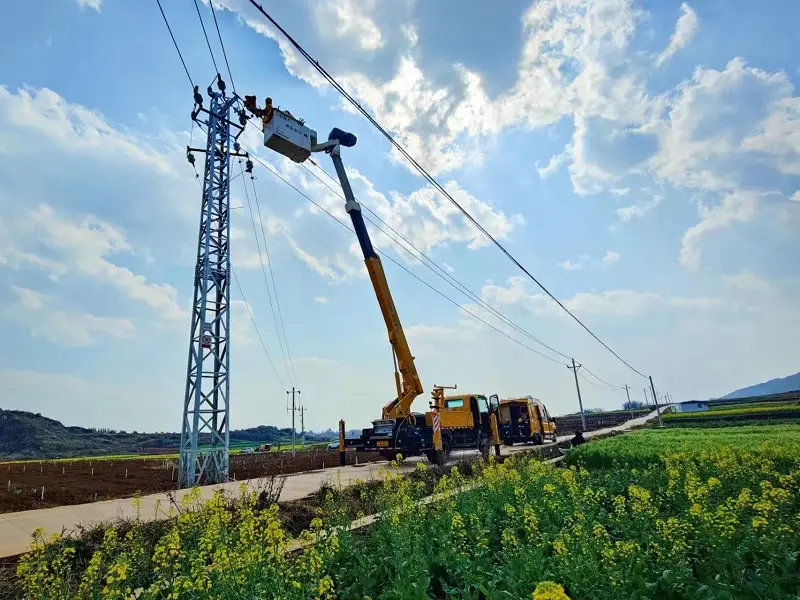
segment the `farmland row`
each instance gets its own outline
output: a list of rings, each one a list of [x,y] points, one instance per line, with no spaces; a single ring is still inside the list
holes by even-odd
[[[175,489],[177,476],[177,459],[132,459],[98,459],[67,461],[49,461],[0,464],[0,513],[67,505],[167,491]],[[236,455],[231,457],[230,471],[231,477],[241,480],[280,474],[286,474],[325,468],[339,464],[338,451],[321,448],[314,448],[294,453],[276,452]],[[347,453],[348,464],[376,461],[378,457],[373,453]]]
[[[800,584],[797,556],[800,551],[800,426],[760,426],[707,431],[676,429],[643,431],[586,445],[569,454],[570,469],[558,469],[524,457],[480,464],[473,480],[480,486],[443,499],[433,508],[415,502],[430,492],[423,463],[415,477],[389,476],[380,486],[356,486],[349,496],[326,492],[309,529],[299,538],[319,541],[292,555],[284,552],[291,542],[277,505],[262,511],[257,498],[243,494],[232,508],[219,496],[198,510],[184,513],[154,540],[141,526],[123,531],[109,530],[86,570],[72,560],[77,549],[64,542],[53,546],[42,540],[18,569],[28,599],[91,597],[94,592],[120,598],[140,587],[142,599],[263,597],[302,598],[531,598],[573,599],[607,597],[710,598],[782,598],[794,594]],[[358,507],[382,510],[384,516],[365,532],[325,535],[332,528],[348,524]],[[455,469],[434,483],[436,493],[462,489],[467,480]]]

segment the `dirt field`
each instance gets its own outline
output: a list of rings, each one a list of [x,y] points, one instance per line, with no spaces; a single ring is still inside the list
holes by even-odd
[[[94,459],[92,460],[31,462],[20,464],[0,464],[0,513],[11,512],[90,502],[174,490],[177,476],[177,459]],[[312,449],[298,452],[294,458],[289,451],[247,455],[231,456],[230,476],[240,480],[275,474],[284,474],[338,466],[339,456],[337,450]],[[355,463],[357,457],[359,463],[382,460],[376,454],[347,452],[347,464]]]

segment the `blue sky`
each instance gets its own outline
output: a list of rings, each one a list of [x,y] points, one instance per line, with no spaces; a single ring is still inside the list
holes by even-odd
[[[408,0],[314,1],[263,5],[542,282],[617,352],[677,399],[713,396],[798,370],[800,218],[800,46],[792,26],[800,17],[797,3],[594,1],[432,2]],[[56,0],[46,3],[15,3],[9,8],[0,64],[0,331],[2,407],[34,410],[73,424],[142,430],[178,430],[183,399],[199,190],[183,153],[192,133],[190,88],[155,2]],[[360,142],[344,154],[358,198],[491,306],[551,346],[583,363],[614,387],[629,384],[636,399],[647,382],[621,364],[564,315],[392,151],[387,141],[339,98],[245,0],[217,0],[215,5],[238,93],[268,96],[325,135],[333,125],[356,133]],[[255,182],[296,377],[312,429],[333,427],[341,416],[353,427],[366,425],[393,394],[391,357],[382,321],[353,236],[259,166]],[[426,390],[439,383],[502,396],[533,394],[557,414],[577,409],[574,381],[562,358],[526,341],[556,360],[543,359],[474,319],[389,262],[385,268]],[[234,290],[231,394],[233,427],[288,423],[284,391],[294,383],[281,352],[248,213],[234,210],[232,256],[248,303],[279,374],[273,372],[254,332],[244,301]],[[204,87],[215,73],[192,0],[162,0],[192,77]],[[526,339],[438,278],[373,228],[376,244],[412,272],[510,336]],[[341,200],[303,170],[262,148],[258,153],[282,175],[338,216],[346,219]],[[626,397],[587,376],[580,381],[586,407],[617,407]],[[220,67],[223,61],[207,2],[200,5]],[[233,183],[232,206],[245,204],[243,181]],[[257,150],[259,137],[250,131],[245,144]],[[317,162],[332,174],[325,156]]]

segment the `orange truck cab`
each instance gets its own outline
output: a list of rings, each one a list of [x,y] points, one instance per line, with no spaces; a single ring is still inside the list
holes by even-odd
[[[525,397],[504,399],[500,401],[499,416],[500,437],[505,445],[509,446],[515,443],[528,443],[541,444],[547,441],[556,441],[556,427],[545,406],[542,402],[530,396]]]

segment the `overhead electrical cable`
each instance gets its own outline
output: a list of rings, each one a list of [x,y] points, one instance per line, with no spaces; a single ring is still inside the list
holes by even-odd
[[[194,89],[194,84],[183,57],[179,47],[177,43],[167,18],[163,10],[160,0],[156,0],[162,16],[170,35],[185,72],[190,82],[190,84]]]
[[[496,310],[453,277],[434,261],[416,247],[404,236],[398,232],[387,223],[378,215],[368,207],[366,207],[369,212],[384,225],[400,238],[414,250],[416,254],[401,244],[378,225],[372,221],[369,221],[379,229],[393,241],[420,261],[441,278],[448,282],[451,286],[455,287],[476,301],[482,306],[515,330],[536,342],[538,344],[565,358],[569,358],[568,356],[553,348],[543,342],[519,326]],[[561,362],[530,347],[504,332],[467,309],[435,288],[389,256],[381,252],[382,255],[401,268],[416,279],[453,304],[463,311],[502,335],[542,357],[553,362],[560,364]],[[272,169],[257,156],[253,155],[253,158],[272,173],[307,199],[329,216],[334,219],[347,229],[351,231],[350,227],[329,212],[292,184],[285,179],[278,173]],[[191,85],[194,87],[193,81],[191,77],[181,52],[159,0],[156,0],[165,23],[169,32],[174,45]],[[235,93],[235,87],[223,40],[219,28],[213,4],[211,4],[212,14],[214,18],[215,24],[231,82]],[[291,37],[273,20],[263,10],[260,5],[256,5],[262,13],[273,22],[292,43],[296,45],[303,55],[312,62],[315,66],[318,65]],[[355,102],[358,109],[383,132],[398,149],[402,151],[405,156],[407,154],[383,129],[378,123]],[[478,223],[471,218],[457,202],[453,199],[434,180],[435,185],[469,218],[484,234],[489,235]],[[264,350],[277,377],[277,371],[258,331],[256,323],[250,310],[249,305],[247,305],[248,311],[250,315]],[[208,48],[216,69],[216,63],[200,13],[195,0],[195,6],[202,25]],[[529,274],[528,274],[544,291],[568,312],[571,316],[577,320],[566,308],[545,289]],[[607,349],[630,368],[640,375],[644,376],[639,372],[628,364],[606,346]],[[284,339],[288,347],[288,340],[286,340],[285,328],[283,325],[282,313],[280,313],[281,327],[282,325]],[[586,369],[591,375],[608,386],[612,385],[600,378],[590,371]],[[338,89],[341,87],[333,80],[331,83]],[[349,96],[343,88],[339,90],[348,98]],[[260,218],[260,204],[256,201],[257,208],[259,212],[259,220]],[[329,177],[332,177],[325,170],[318,167]],[[294,368],[290,358],[291,370],[294,374]],[[499,245],[495,239],[489,236],[494,243]],[[606,345],[592,334],[601,344]],[[586,329],[591,333],[580,321],[577,321]],[[419,257],[424,257],[427,262],[425,262]],[[418,170],[422,168],[415,164]],[[263,270],[263,257],[261,262]],[[273,318],[276,317],[273,310]],[[267,286],[268,295],[269,293],[269,287]],[[251,221],[253,216],[251,210]],[[505,250],[501,245],[501,250]],[[409,157],[414,163],[413,158]],[[281,348],[283,352],[283,344]],[[286,355],[283,359],[286,360]],[[309,170],[310,173],[314,174]]]
[[[234,93],[236,95],[236,88],[228,60],[227,54],[224,43],[222,38],[217,19],[216,14],[212,0],[209,0],[209,3],[218,35],[219,40],[229,77]]]
[[[515,343],[548,360],[557,364],[562,364],[561,361],[544,354],[522,342],[493,325],[448,296],[417,275],[386,253],[376,248],[376,252],[403,270],[417,280],[462,311]],[[307,200],[350,232],[354,233],[351,227],[337,217],[308,195],[286,179],[256,155],[250,156],[275,176],[293,189]],[[375,223],[367,217],[364,219],[377,227]]]
[[[237,177],[242,177],[243,185],[256,241],[260,265],[278,339],[287,375],[290,381],[296,386],[298,385],[296,374],[288,344],[288,339],[279,299],[278,291],[270,257],[254,180],[251,176],[254,197],[258,214],[258,225],[261,230],[261,234],[273,288],[271,293],[264,266],[264,258],[258,236],[255,216],[253,212],[243,168],[240,161],[240,173],[229,180],[229,184]],[[209,2],[220,44],[233,90],[236,95],[235,85],[226,52],[213,3]],[[214,65],[217,70],[217,65],[197,2],[193,0]],[[276,296],[273,304],[273,294]],[[276,318],[276,306],[278,315]]]
[[[231,271],[236,285],[243,302],[244,303],[254,329],[272,370],[276,377],[282,389],[285,391],[286,387],[275,366],[271,356],[264,342],[257,324],[249,304],[244,294],[243,290],[236,274],[235,268],[231,264]],[[201,182],[197,180],[201,190],[203,186]]]
[[[284,383],[277,370],[259,330],[249,304],[246,299],[237,276],[235,270],[232,266],[231,269],[235,283],[249,315],[253,326],[262,348],[274,373],[280,384],[281,388],[285,390],[287,386]]]
[[[257,231],[256,220],[246,183],[246,179],[243,175],[244,171],[240,163],[243,187],[245,191],[246,201],[250,215],[259,258],[259,262],[273,318],[276,333],[283,358],[284,364],[289,380],[296,385],[298,383],[293,378],[289,366],[279,326],[275,308],[267,277],[266,270],[264,266],[264,257],[262,253],[260,240]]]
[[[408,247],[403,245],[390,235],[380,226],[375,226],[404,250],[425,266],[441,279],[460,292],[476,302],[482,307],[509,326],[541,346],[568,360],[572,358],[547,344],[512,321],[489,304],[454,277],[404,236],[385,221],[374,211],[361,200],[359,200],[362,206],[384,226],[401,239]],[[335,194],[344,200],[344,198],[340,192],[332,187],[304,165],[301,165],[314,177]],[[329,173],[315,163],[313,164],[336,183],[338,183]]]
[[[265,229],[262,217],[255,184],[255,180],[251,176],[251,181],[254,200],[257,210],[258,219],[262,236],[262,240],[267,260],[267,266],[269,270],[272,283],[276,306],[277,310],[289,365],[294,383],[297,385],[297,378],[295,372],[291,353],[289,347],[288,340],[280,303],[278,289],[275,278],[271,258],[269,252]]]
[[[254,0],[249,0],[252,5],[281,32],[297,51],[315,68],[318,73],[373,125],[416,170],[425,179],[447,199],[518,268],[529,278],[554,302],[610,353],[630,369],[642,377],[648,378],[626,361],[601,339],[559,300],[529,271],[457,201],[451,195],[429,172],[415,160],[374,117],[355,100],[321,64],[315,59],[270,15]]]
[[[583,364],[583,369],[591,376],[600,382],[615,390],[624,389],[624,386],[617,386],[612,384],[601,378],[594,373]]]
[[[601,385],[579,372],[578,376],[591,385],[599,389],[606,391],[616,391],[620,389],[612,386],[607,387]]]
[[[197,15],[199,19],[207,45],[210,54],[212,59],[216,73],[219,74],[219,70],[214,56],[207,33],[202,16],[200,12],[199,7],[197,0],[194,0],[194,4],[197,12]]]
[[[512,321],[486,302],[449,273],[399,232],[387,223],[383,219],[361,200],[359,200],[362,206],[385,226],[412,248],[414,253],[395,239],[379,226],[377,226],[384,234],[439,277],[444,280],[450,285],[477,302],[484,308],[508,325],[523,335],[534,341],[538,344],[568,360],[572,358],[547,344]],[[306,171],[344,201],[343,195],[302,163],[301,165]],[[625,389],[621,386],[615,386],[595,374],[591,370],[584,366],[585,370],[594,378],[613,389]],[[334,183],[338,185],[338,181],[316,162],[311,161],[313,165]]]

